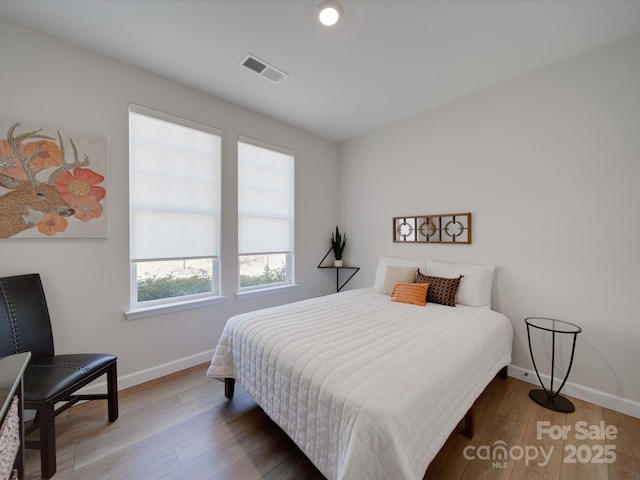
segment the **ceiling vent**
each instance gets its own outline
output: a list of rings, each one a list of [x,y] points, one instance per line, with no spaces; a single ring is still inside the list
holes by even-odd
[[[289,75],[281,70],[259,59],[251,54],[247,54],[243,59],[241,63],[242,66],[254,72],[276,84],[278,84],[288,77]]]

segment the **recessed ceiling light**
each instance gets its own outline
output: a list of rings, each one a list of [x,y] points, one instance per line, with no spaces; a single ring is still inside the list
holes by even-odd
[[[332,0],[321,3],[318,7],[318,16],[319,20],[323,25],[328,26],[333,26],[339,21],[342,14],[342,8],[340,4],[335,1]]]

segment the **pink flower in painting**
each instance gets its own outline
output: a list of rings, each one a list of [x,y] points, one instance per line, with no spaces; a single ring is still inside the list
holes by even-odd
[[[63,199],[70,205],[75,198],[89,196],[98,201],[105,197],[106,193],[104,188],[97,186],[100,183],[104,181],[104,177],[91,170],[92,169],[77,167],[72,172],[66,171],[59,175],[56,181],[56,189],[60,192]]]
[[[28,143],[23,146],[23,155],[29,158],[33,157],[38,151],[38,154],[30,164],[30,168],[42,170],[52,167],[56,167],[62,164],[62,153],[57,144],[51,141],[42,141],[38,142],[32,142]]]
[[[82,196],[74,197],[69,203],[75,212],[74,216],[84,222],[100,217],[103,211],[102,205],[94,197],[86,195],[88,196]]]
[[[63,231],[67,228],[68,223],[66,219],[59,215],[51,214],[46,214],[36,225],[36,226],[40,232],[48,236],[51,236]]]

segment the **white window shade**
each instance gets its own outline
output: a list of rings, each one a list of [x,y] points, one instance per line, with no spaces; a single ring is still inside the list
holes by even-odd
[[[218,233],[220,202],[220,135],[143,115],[132,111],[130,115],[131,221],[131,257],[133,261],[172,258],[214,257],[219,255]]]
[[[238,175],[239,181],[238,192],[239,254],[276,253],[291,252],[293,248],[294,186],[294,159],[293,155],[243,142],[238,142]]]

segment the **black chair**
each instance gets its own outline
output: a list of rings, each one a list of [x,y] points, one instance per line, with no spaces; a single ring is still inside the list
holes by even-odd
[[[25,436],[39,429],[39,440],[26,440],[25,447],[41,449],[41,477],[49,479],[56,471],[55,416],[81,400],[108,399],[108,420],[113,423],[118,417],[118,404],[116,356],[105,354],[77,354],[55,355],[51,323],[42,284],[39,274],[24,275],[0,278],[0,357],[30,351],[32,356],[24,375],[24,408],[37,411],[33,423],[25,428]],[[76,391],[98,378],[106,373],[108,394],[75,395]],[[63,404],[56,409],[58,402]]]

